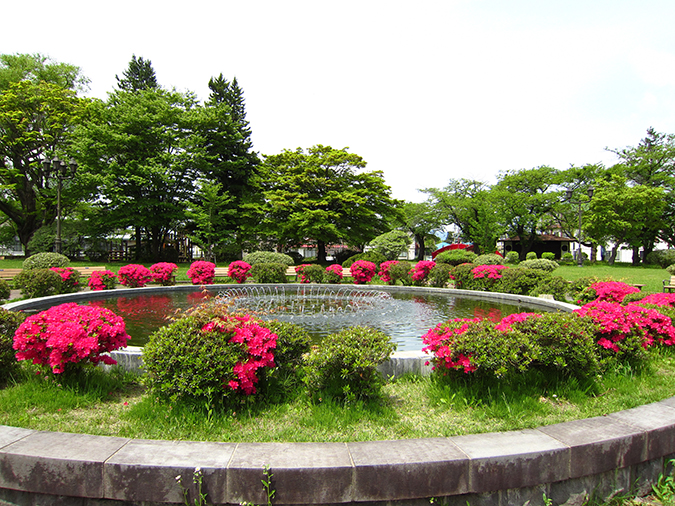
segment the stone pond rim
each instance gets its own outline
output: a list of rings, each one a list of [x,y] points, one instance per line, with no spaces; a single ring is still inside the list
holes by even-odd
[[[0,504],[111,506],[176,504],[184,502],[183,491],[175,479],[180,475],[184,486],[195,492],[191,477],[199,466],[210,504],[267,503],[261,484],[264,464],[273,472],[272,486],[276,493],[272,504],[313,504],[332,505],[350,503],[428,505],[431,497],[441,498],[448,505],[479,504],[483,505],[542,504],[544,496],[557,505],[593,494],[602,499],[621,489],[625,493],[636,487],[646,493],[675,453],[675,397],[609,415],[525,430],[441,438],[343,443],[231,443],[147,440],[38,431],[0,425]],[[472,296],[562,311],[571,311],[575,306],[548,300],[472,291]],[[61,303],[93,298],[95,291],[9,303],[7,309],[39,309]],[[468,295],[467,291],[413,288],[423,292]],[[166,290],[153,287],[127,290],[134,293]]]

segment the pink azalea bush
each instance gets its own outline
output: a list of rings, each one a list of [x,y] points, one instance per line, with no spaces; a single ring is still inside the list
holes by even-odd
[[[304,272],[306,268],[311,266],[311,264],[302,264],[295,267],[295,271],[297,276],[299,277],[300,283],[310,283],[310,279]]]
[[[436,264],[434,261],[428,261],[422,260],[417,263],[409,272],[414,285],[422,285],[427,278],[430,272]]]
[[[501,279],[502,277],[501,271],[509,267],[502,265],[480,265],[472,269],[472,273],[475,280],[476,279],[487,278],[492,280]]]
[[[195,261],[190,266],[187,272],[187,276],[190,278],[193,285],[202,285],[213,284],[215,277],[215,263],[204,261]]]
[[[470,326],[480,322],[480,318],[472,319],[455,319],[439,324],[422,336],[422,341],[426,346],[421,350],[427,354],[432,353],[434,356],[434,362],[433,369],[435,370],[439,367],[461,371],[468,374],[476,371],[476,366],[472,363],[470,354],[466,355],[462,353],[455,353],[453,347],[456,337],[466,332]]]
[[[125,329],[124,320],[108,309],[90,306],[81,306],[73,303],[59,305],[29,317],[20,325],[15,334],[13,346],[17,360],[31,360],[35,364],[49,367],[56,374],[63,373],[68,365],[86,362],[97,364],[101,362],[112,365],[116,364],[115,360],[104,354],[126,346],[129,337]]]
[[[324,278],[327,283],[334,284],[340,284],[343,278],[342,266],[337,264],[333,264],[326,267],[326,272]]]
[[[227,382],[227,387],[234,391],[241,390],[244,394],[249,395],[256,393],[255,385],[258,381],[257,371],[264,367],[271,368],[275,367],[273,350],[277,343],[277,336],[248,315],[232,316],[226,319],[218,318],[210,321],[201,328],[202,333],[217,332],[231,335],[228,342],[234,345],[240,345],[246,355],[236,363],[232,370],[234,377]]]
[[[143,287],[152,281],[153,277],[151,271],[145,266],[138,264],[130,264],[120,268],[117,275],[120,283],[125,286],[130,288]]]
[[[645,297],[639,301],[639,305],[647,304],[659,306],[671,307],[675,307],[675,293],[654,293]]]
[[[71,267],[51,267],[50,270],[56,272],[61,277],[62,285],[60,293],[70,293],[75,292],[79,290],[79,281],[80,275],[78,271]]]
[[[392,284],[394,282],[391,278],[389,273],[389,269],[393,266],[399,264],[399,261],[395,260],[387,261],[380,264],[380,269],[378,275],[382,281],[388,284]]]
[[[653,309],[649,309],[633,304],[625,306],[615,303],[603,301],[593,301],[574,311],[577,315],[590,317],[598,326],[597,337],[597,344],[604,349],[628,358],[640,358],[642,355],[641,351],[647,349],[656,342],[668,346],[675,344],[675,329],[670,318]]]
[[[93,291],[107,290],[114,289],[117,278],[116,274],[109,270],[105,270],[103,271],[94,271],[92,272],[88,282],[88,287]]]
[[[352,264],[350,268],[350,272],[356,284],[363,284],[367,283],[372,280],[375,275],[377,271],[377,266],[375,263],[365,260],[358,260]]]
[[[229,265],[228,270],[228,276],[235,280],[238,284],[244,283],[247,278],[251,276],[249,272],[252,266],[246,262],[242,261],[234,261]]]
[[[175,285],[175,274],[179,268],[176,264],[167,262],[161,262],[153,265],[150,268],[154,282],[161,284],[163,286],[170,286]]]
[[[508,332],[512,329],[512,325],[522,322],[526,321],[528,319],[541,317],[541,314],[535,313],[514,313],[505,317],[495,325],[495,329],[504,332]]]
[[[639,292],[639,288],[627,284],[622,282],[614,281],[600,281],[592,284],[581,293],[580,298],[581,302],[599,301],[614,302],[620,302],[624,299],[626,295]]]

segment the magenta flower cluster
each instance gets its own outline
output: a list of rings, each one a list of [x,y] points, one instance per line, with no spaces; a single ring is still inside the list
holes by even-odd
[[[151,271],[146,267],[139,264],[129,264],[120,268],[117,275],[120,283],[129,288],[143,287],[152,281],[153,281],[153,276]]]
[[[228,381],[225,386],[235,391],[240,390],[247,395],[256,394],[256,389],[255,385],[259,380],[257,373],[263,367],[275,368],[273,351],[277,344],[277,335],[273,333],[267,328],[262,326],[248,315],[231,316],[221,316],[209,322],[202,327],[202,332],[220,332],[230,334],[229,343],[240,346],[245,353],[246,358],[237,362],[233,368],[233,378]]]
[[[150,271],[154,282],[158,283],[164,286],[170,286],[175,284],[175,274],[179,268],[176,264],[167,262],[160,262],[150,266]]]
[[[656,310],[643,307],[636,304],[630,304],[626,306],[616,303],[598,300],[587,304],[574,312],[580,315],[589,317],[598,325],[597,338],[597,344],[604,348],[618,353],[622,351],[622,345],[629,337],[634,336],[640,339],[642,348],[647,349],[656,342],[669,346],[675,344],[675,329],[672,324],[671,318],[661,314]]]
[[[88,362],[95,364],[101,362],[112,365],[117,363],[107,353],[126,346],[129,337],[125,329],[124,321],[109,309],[90,306],[80,306],[74,303],[66,303],[52,308],[27,318],[18,328],[15,334],[13,346],[17,360],[31,360],[34,364],[47,366],[56,374],[63,373],[67,365]]]
[[[338,264],[332,264],[326,267],[326,280],[330,283],[340,283],[343,278],[342,266]]]
[[[383,282],[390,284],[392,280],[389,273],[389,269],[400,262],[396,260],[389,260],[391,261],[386,261],[380,264],[380,269],[378,275]]]
[[[377,265],[372,262],[364,260],[356,260],[350,268],[350,272],[356,284],[363,284],[367,283],[372,280],[377,272]]]
[[[472,269],[472,273],[475,279],[483,278],[487,277],[489,279],[498,279],[502,278],[501,271],[509,267],[502,265],[480,265]]]
[[[249,272],[252,266],[244,261],[234,261],[229,265],[228,270],[228,276],[233,279],[239,284],[244,283],[247,278],[251,277],[251,274]]]
[[[202,285],[213,284],[215,277],[215,264],[207,261],[195,261],[190,266],[187,272],[187,275],[190,279],[193,285]]]
[[[418,284],[423,282],[427,278],[430,271],[437,264],[433,261],[429,261],[423,260],[417,263],[409,272],[413,281]]]
[[[591,284],[589,288],[595,291],[596,299],[597,301],[618,302],[616,303],[622,302],[626,295],[639,292],[639,288],[622,282],[612,281],[607,282],[598,282]]]
[[[472,319],[455,319],[439,324],[422,336],[422,341],[426,346],[421,350],[426,353],[433,353],[435,360],[434,370],[438,364],[448,369],[455,369],[468,374],[475,371],[476,367],[471,361],[471,355],[467,356],[459,353],[456,357],[452,347],[456,336],[462,334],[473,324],[481,321],[479,317]]]
[[[302,264],[295,267],[295,271],[297,276],[299,276],[301,284],[302,283],[308,283],[310,282],[310,278],[304,274],[304,269],[308,267],[312,264]]]
[[[117,278],[117,275],[113,272],[109,270],[102,271],[94,271],[92,272],[88,282],[88,287],[93,291],[105,290],[114,289]]]
[[[49,269],[59,274],[63,282],[68,285],[72,288],[75,288],[78,284],[79,273],[75,269],[71,267],[52,267]]]

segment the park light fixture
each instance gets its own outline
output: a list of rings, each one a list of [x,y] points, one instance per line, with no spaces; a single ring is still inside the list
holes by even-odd
[[[583,267],[583,257],[581,249],[582,239],[582,222],[583,204],[589,203],[592,199],[594,192],[594,188],[590,187],[587,191],[588,200],[574,200],[572,199],[574,191],[568,187],[565,192],[565,200],[574,205],[574,204],[578,205],[578,247],[577,251],[578,255],[577,261],[579,267]]]
[[[62,254],[61,224],[61,201],[62,183],[64,179],[70,179],[74,177],[77,169],[77,163],[72,159],[67,163],[55,157],[51,159],[46,158],[43,162],[43,166],[46,174],[55,174],[57,178],[57,226],[55,242],[55,252]]]

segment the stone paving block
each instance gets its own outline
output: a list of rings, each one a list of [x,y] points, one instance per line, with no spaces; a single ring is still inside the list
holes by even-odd
[[[277,504],[317,504],[349,502],[352,496],[352,476],[353,468],[346,444],[334,443],[239,443],[228,468],[227,479],[227,496],[214,498],[215,502],[267,504],[267,497],[262,489],[263,467],[269,466],[276,495],[273,502]]]
[[[568,479],[570,472],[570,459],[569,448],[555,439],[536,430],[523,430],[502,433],[477,434],[450,438],[470,457],[470,491],[478,493],[511,488],[529,487],[545,483]]]
[[[356,442],[347,444],[354,464],[354,490],[353,501],[384,501],[398,498],[403,499],[434,497],[468,493],[468,483],[469,461],[465,454],[448,438],[430,438],[407,440]]]
[[[8,426],[4,426],[0,425],[0,450],[5,446],[20,440],[30,435],[36,432],[33,430],[27,429]]]
[[[123,438],[91,436],[92,435],[49,432],[36,432],[22,439],[0,449],[0,487],[47,494],[96,498],[103,497],[103,463],[130,440]]]
[[[184,500],[183,487],[189,490],[190,497],[195,497],[194,471],[198,467],[203,477],[203,488],[210,498],[225,496],[227,466],[237,444],[230,443],[152,440],[133,440],[123,447],[105,463],[103,474],[105,497],[118,500],[133,501],[158,501],[180,503]],[[181,476],[180,483],[176,478]]]
[[[592,475],[646,461],[647,449],[647,434],[639,428],[624,423],[614,417],[604,416],[567,422],[538,428],[538,430],[555,438],[571,448],[571,478],[588,475]]]
[[[621,421],[623,423],[634,426],[645,431],[649,431],[648,437],[647,458],[650,460],[661,457],[667,454],[675,452],[675,410],[675,406],[669,406],[668,404],[660,402],[641,406],[615,413],[609,414],[608,417]]]

